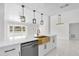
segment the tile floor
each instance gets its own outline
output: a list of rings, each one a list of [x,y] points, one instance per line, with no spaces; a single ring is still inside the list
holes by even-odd
[[[60,40],[60,42],[57,42],[57,48],[53,49],[52,48],[52,52],[51,50],[47,55],[48,56],[79,56],[79,40]]]

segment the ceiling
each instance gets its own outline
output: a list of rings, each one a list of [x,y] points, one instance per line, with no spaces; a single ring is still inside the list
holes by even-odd
[[[64,8],[60,8],[60,6],[64,6],[66,3],[26,3],[26,5],[25,3],[26,7],[28,7],[32,9],[36,9],[38,11],[42,13],[44,13],[51,16],[56,14],[62,12],[70,11],[75,9],[79,9],[79,3],[68,3],[70,5]]]

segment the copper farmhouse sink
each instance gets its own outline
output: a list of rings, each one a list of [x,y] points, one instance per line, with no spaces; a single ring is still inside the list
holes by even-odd
[[[50,40],[51,39],[47,36],[38,36],[34,38],[37,38],[38,42],[38,45],[44,44],[49,42]]]

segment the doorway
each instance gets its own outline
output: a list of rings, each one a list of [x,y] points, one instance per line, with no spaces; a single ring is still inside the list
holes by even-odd
[[[72,23],[70,24],[69,25],[69,38],[70,40],[74,39],[76,39],[74,40],[79,39],[79,23]]]

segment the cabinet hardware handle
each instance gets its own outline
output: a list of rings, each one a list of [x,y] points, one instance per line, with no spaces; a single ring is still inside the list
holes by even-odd
[[[45,43],[44,48],[45,49],[47,49],[47,45]]]
[[[6,49],[5,53],[12,51],[16,50],[15,49],[14,47],[13,49],[7,50]]]

